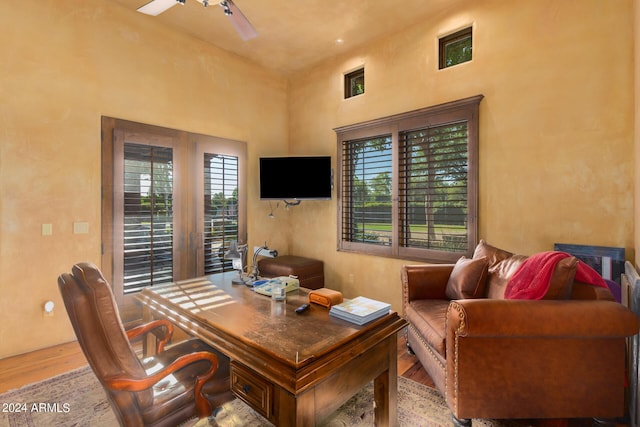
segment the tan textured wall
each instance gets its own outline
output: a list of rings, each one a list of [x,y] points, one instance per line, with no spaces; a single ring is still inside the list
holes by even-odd
[[[635,148],[634,152],[636,165],[640,156],[640,63],[640,0],[633,0],[634,12],[634,57],[635,95],[635,135],[634,140]],[[636,166],[635,171],[635,210],[634,221],[635,231],[634,235],[635,239],[634,241],[636,247],[640,246],[640,172]],[[635,256],[635,265],[637,269],[640,264],[640,251],[636,251]]]
[[[0,357],[23,352],[74,339],[57,287],[56,277],[79,261],[100,262],[100,116],[104,115],[234,139],[248,141],[250,168],[256,169],[258,156],[266,150],[285,152],[287,148],[287,81],[283,78],[202,42],[160,27],[152,20],[104,0],[74,0],[54,1],[25,0],[17,2],[0,2],[0,25],[4,39],[0,54]],[[272,230],[262,234],[265,215],[249,215],[249,236],[272,241],[276,245],[286,245],[286,238]],[[264,209],[257,201],[257,179],[249,178],[249,213]],[[42,303],[50,298],[56,305],[54,317],[42,317]],[[89,234],[73,235],[73,221],[89,222]],[[53,236],[41,236],[41,223],[53,225]]]
[[[281,204],[258,201],[257,160],[260,155],[329,154],[336,160],[336,139],[332,128],[478,94],[486,95],[481,105],[480,235],[491,242],[522,254],[550,248],[554,241],[624,246],[630,259],[635,259],[634,217],[634,153],[633,24],[632,1],[470,0],[468,6],[440,14],[417,26],[325,63],[288,81],[221,50],[160,27],[150,19],[140,20],[137,14],[102,0],[0,2],[0,24],[5,42],[0,50],[0,325],[0,358],[74,339],[56,287],[56,276],[79,260],[100,261],[100,115],[104,115],[247,141],[249,148],[249,236],[251,245],[266,242],[281,251],[324,259],[328,286],[344,290],[346,296],[365,295],[386,300],[400,308],[399,268],[405,261],[336,252],[336,197],[330,202],[307,202],[286,211]],[[445,71],[436,71],[436,36],[471,23],[475,26],[474,61]],[[347,101],[342,100],[342,72],[366,64],[367,94]],[[43,318],[41,304],[51,298],[57,305],[54,317]],[[73,221],[89,221],[88,235],[72,235]],[[42,237],[39,229],[43,223],[53,223],[53,236]],[[267,218],[272,207],[276,218]]]
[[[586,1],[527,0],[519,1],[487,0],[468,2],[398,34],[352,51],[292,79],[289,111],[291,152],[330,155],[336,160],[336,138],[333,128],[479,94],[486,96],[480,106],[480,185],[479,236],[507,250],[528,254],[552,249],[555,242],[626,247],[628,259],[634,259],[634,159],[633,24],[632,1]],[[400,267],[406,261],[336,252],[336,196],[331,202],[305,202],[291,214],[292,252],[324,259],[327,286],[342,289],[348,297],[362,294],[392,302],[396,309],[401,308]],[[474,61],[441,71],[437,71],[436,41],[439,34],[445,34],[472,23],[474,27]],[[347,100],[342,100],[342,73],[364,63],[366,94]]]

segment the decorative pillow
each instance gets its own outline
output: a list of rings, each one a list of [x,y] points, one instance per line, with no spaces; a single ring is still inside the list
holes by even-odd
[[[447,297],[452,300],[484,297],[484,294],[488,271],[488,263],[486,257],[482,257],[470,259],[463,256],[456,263],[449,277],[445,292]]]
[[[476,247],[473,256],[474,259],[484,257],[486,257],[488,264],[489,268],[494,266],[501,261],[505,259],[509,258],[514,255],[513,253],[497,248],[489,244],[485,240],[481,240]]]

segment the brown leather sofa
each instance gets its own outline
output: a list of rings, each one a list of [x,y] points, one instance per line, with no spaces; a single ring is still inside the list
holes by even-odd
[[[504,292],[508,282],[527,257],[499,249],[481,241],[476,248],[472,259],[463,258],[454,265],[407,265],[402,268],[403,312],[408,323],[407,346],[417,357],[444,397],[457,425],[470,425],[471,418],[517,419],[562,418],[614,419],[625,414],[625,338],[638,332],[639,324],[637,316],[615,301],[609,289],[575,281],[576,258],[568,257],[556,264],[547,295],[541,300],[504,299]]]

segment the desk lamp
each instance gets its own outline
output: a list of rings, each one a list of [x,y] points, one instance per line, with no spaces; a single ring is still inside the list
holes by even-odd
[[[252,276],[254,281],[259,279],[259,271],[257,263],[257,257],[264,252],[267,256],[276,257],[278,256],[278,250],[270,250],[266,243],[261,247],[257,247],[254,249],[254,253],[252,265],[252,272],[251,276]]]
[[[238,246],[237,241],[234,240],[230,242],[229,250],[224,254],[224,259],[228,259],[232,260],[232,268],[238,271],[239,277],[232,280],[232,284],[248,284],[243,277],[244,269],[244,255],[247,250],[247,244]]]

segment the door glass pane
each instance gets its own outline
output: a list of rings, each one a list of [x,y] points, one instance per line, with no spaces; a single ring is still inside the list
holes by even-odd
[[[223,259],[224,252],[228,249],[231,240],[238,240],[238,157],[205,153],[204,158],[204,258],[205,274],[212,274],[232,270],[231,261]]]
[[[136,292],[147,286],[171,282],[173,278],[173,153],[171,148],[129,143],[124,143],[124,294]]]

